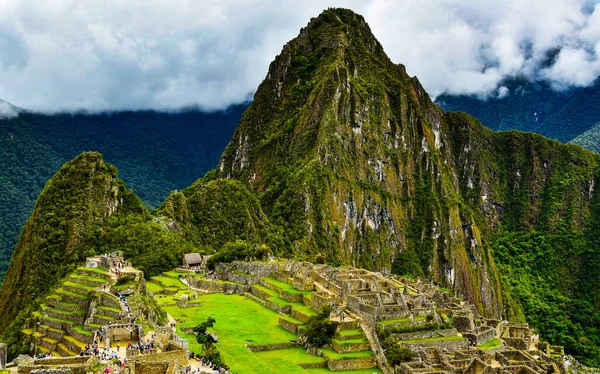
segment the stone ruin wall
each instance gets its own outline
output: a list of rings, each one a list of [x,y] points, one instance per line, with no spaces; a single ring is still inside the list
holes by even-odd
[[[23,365],[18,365],[18,373],[28,373],[52,370],[55,370],[59,365],[61,370],[65,370],[72,374],[85,374],[93,370],[93,368],[99,363],[95,357],[79,356],[74,357],[60,358],[53,358],[37,359],[29,362]]]
[[[6,344],[0,343],[0,370],[2,370],[6,369],[7,359],[7,348]]]

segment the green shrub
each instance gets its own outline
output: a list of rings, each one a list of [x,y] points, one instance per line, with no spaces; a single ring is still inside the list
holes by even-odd
[[[331,307],[326,305],[319,314],[310,317],[307,322],[307,326],[303,334],[306,339],[306,341],[310,346],[317,347],[322,347],[325,345],[330,343],[336,331],[339,322],[331,321],[328,319],[331,312]]]

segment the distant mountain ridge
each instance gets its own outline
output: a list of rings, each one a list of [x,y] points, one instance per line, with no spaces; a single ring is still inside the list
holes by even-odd
[[[486,126],[496,131],[516,130],[537,133],[566,143],[584,133],[600,121],[600,79],[596,80],[592,86],[580,88],[572,88],[565,92],[557,91],[544,82],[530,82],[524,79],[515,78],[503,82],[503,86],[508,90],[506,95],[483,99],[470,95],[456,95],[444,94],[437,97],[436,101],[442,108],[446,110],[467,112],[477,118]]]
[[[50,115],[29,112],[2,101],[1,105],[11,110],[0,116],[0,283],[4,277],[10,257],[22,227],[32,211],[34,203],[48,179],[65,163],[80,153],[88,150],[102,152],[105,158],[120,169],[121,176],[149,207],[157,207],[173,189],[183,189],[214,166],[229,140],[247,104],[235,106],[220,112],[208,113],[192,110],[170,113],[149,111],[101,113],[97,114],[69,113]]]
[[[581,134],[569,142],[574,144],[578,144],[588,149],[597,153],[600,153],[600,122],[599,122],[588,130],[582,134]]]

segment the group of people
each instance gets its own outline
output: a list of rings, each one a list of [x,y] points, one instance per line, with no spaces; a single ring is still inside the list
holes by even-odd
[[[95,356],[100,361],[104,361],[112,359],[119,359],[118,353],[105,346],[105,347],[101,348],[98,344],[89,345],[89,344],[84,347],[80,353],[80,356]],[[120,364],[124,367],[125,362],[120,360]]]
[[[143,354],[147,352],[151,352],[155,350],[155,346],[153,341],[149,342],[150,343],[145,344],[141,342],[137,343],[129,343],[127,347],[128,349],[132,349],[139,350],[140,353]]]
[[[196,357],[194,353],[190,352],[188,355],[190,359],[196,359],[200,362],[203,367],[210,368],[213,372],[224,373],[229,373],[229,371],[221,366],[213,363],[203,357]],[[189,365],[185,367],[185,374],[201,374],[205,372],[199,367],[193,368]]]
[[[132,317],[131,309],[125,296],[121,295],[117,295],[119,299],[123,304],[124,313],[120,315],[117,319],[117,320],[122,322],[123,321]]]
[[[208,274],[206,277],[207,280],[222,280],[222,275],[216,274]]]

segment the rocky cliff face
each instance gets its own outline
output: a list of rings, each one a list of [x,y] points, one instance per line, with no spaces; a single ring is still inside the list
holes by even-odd
[[[550,229],[555,221],[571,208],[578,212],[576,219],[582,227],[585,223],[585,213],[595,185],[593,173],[598,161],[596,156],[577,147],[566,146],[532,134],[491,132],[469,115],[444,112],[434,104],[416,78],[409,77],[402,66],[391,62],[361,16],[347,10],[330,9],[311,21],[298,37],[287,44],[271,66],[218,165],[217,176],[249,183],[258,193],[264,210],[272,221],[282,226],[296,253],[311,256],[324,255],[329,261],[348,263],[370,269],[427,276],[470,300],[489,316],[501,316],[503,303],[501,288],[489,248],[492,236],[503,229],[530,230],[543,226]],[[564,181],[563,172],[573,176]]]

